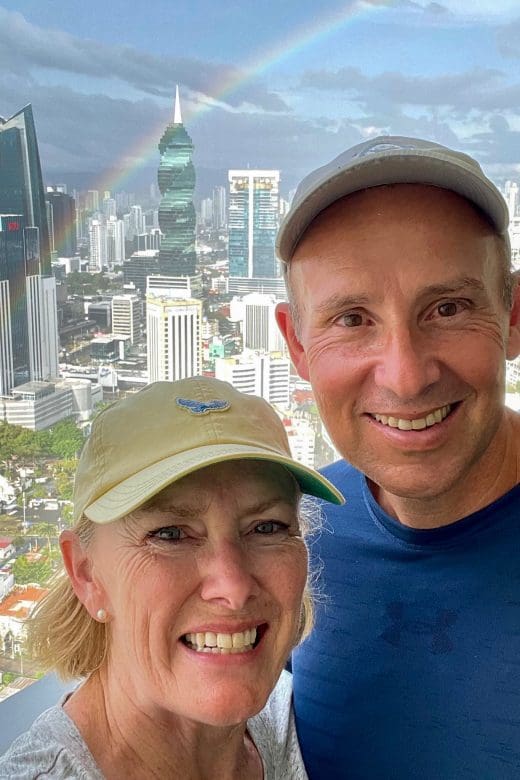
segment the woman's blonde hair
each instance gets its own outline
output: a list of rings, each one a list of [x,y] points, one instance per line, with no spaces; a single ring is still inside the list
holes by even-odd
[[[99,622],[92,617],[74,592],[70,579],[63,568],[56,576],[46,596],[42,599],[28,625],[28,647],[34,658],[47,670],[53,669],[64,681],[87,676],[101,667],[108,653],[109,641],[109,624]],[[297,643],[301,642],[309,635],[314,623],[314,602],[309,576],[302,599],[300,626]],[[304,538],[316,529],[320,511],[316,502],[304,496],[300,503],[300,524]],[[72,529],[83,544],[88,546],[96,525],[83,516]]]

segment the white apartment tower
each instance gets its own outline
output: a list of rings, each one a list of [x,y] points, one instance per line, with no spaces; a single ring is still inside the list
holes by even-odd
[[[130,343],[134,344],[138,337],[140,332],[141,318],[141,302],[139,296],[132,294],[123,294],[113,296],[112,301],[112,334],[130,338]]]
[[[32,381],[43,381],[57,378],[59,374],[58,356],[59,352],[55,278],[34,275],[26,278],[29,356],[30,362],[30,375]]]
[[[116,265],[122,265],[125,258],[125,250],[124,221],[118,220],[115,216],[107,218],[106,225],[106,238],[107,260],[107,265],[110,270]]]
[[[147,340],[148,374],[149,382],[160,381],[172,381],[198,375],[202,370],[202,342],[201,337],[202,303],[198,300],[187,298],[173,298],[165,295],[161,296],[149,292],[146,299],[147,319]]]
[[[290,360],[273,358],[266,354],[243,353],[240,357],[228,358],[215,358],[215,378],[229,382],[233,387],[243,392],[260,396],[270,403],[285,406],[289,405],[290,395]]]
[[[275,316],[276,300],[275,296],[253,293],[243,297],[244,312],[243,317],[243,331],[244,347],[249,349],[266,352],[285,352],[285,343],[276,322]]]
[[[102,272],[103,268],[107,266],[107,233],[105,224],[101,220],[93,219],[89,221],[89,271],[92,273],[98,273]]]

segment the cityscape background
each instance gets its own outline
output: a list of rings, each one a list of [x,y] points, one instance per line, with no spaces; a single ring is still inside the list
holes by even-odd
[[[501,189],[509,205],[514,266],[520,268],[520,155],[518,151],[520,86],[516,73],[520,25],[513,3],[426,3],[384,1],[329,3],[318,13],[311,2],[209,4],[155,2],[135,9],[118,1],[107,7],[94,0],[87,6],[65,0],[5,2],[0,7],[0,455],[0,700],[29,685],[41,673],[26,651],[24,626],[58,568],[57,536],[71,521],[72,482],[77,456],[93,418],[103,406],[156,380],[172,380],[204,373],[272,402],[286,428],[295,458],[320,468],[338,456],[318,416],[310,386],[297,377],[275,323],[275,304],[286,297],[274,238],[300,177],[349,145],[379,133],[420,135],[474,154]],[[520,409],[520,363],[508,363],[507,404]]]

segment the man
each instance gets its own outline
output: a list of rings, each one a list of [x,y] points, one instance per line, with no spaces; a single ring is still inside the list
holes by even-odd
[[[511,270],[506,202],[471,157],[419,139],[388,137],[362,143],[304,179],[278,235],[278,252],[285,266],[289,303],[279,305],[277,317],[299,375],[311,382],[322,418],[343,459],[324,471],[348,499],[344,507],[328,509],[326,527],[311,549],[323,592],[314,633],[293,658],[296,723],[310,780],[342,778],[452,779],[520,777],[520,416],[504,407],[505,361],[520,354],[520,291]]]

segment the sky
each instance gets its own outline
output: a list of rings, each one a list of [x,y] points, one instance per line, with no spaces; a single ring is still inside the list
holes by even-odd
[[[421,136],[473,154],[497,183],[520,176],[520,9],[517,0],[446,0],[438,2],[407,0],[221,0],[142,0],[138,3],[114,0],[0,0],[0,116],[7,118],[28,103],[33,105],[44,177],[48,183],[65,175],[88,176],[90,188],[124,190],[136,175],[151,179],[159,160],[157,145],[166,124],[172,120],[175,85],[179,84],[183,121],[195,144],[194,161],[202,187],[225,182],[228,168],[280,168],[283,193],[292,188],[305,174],[359,141],[381,134]]]

